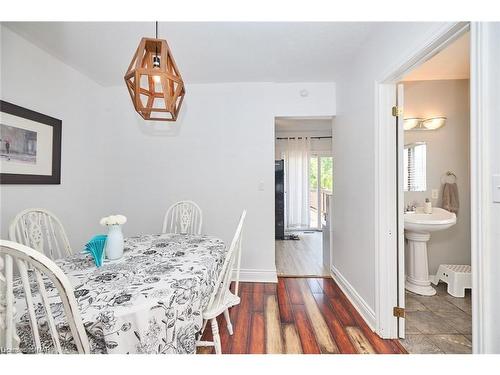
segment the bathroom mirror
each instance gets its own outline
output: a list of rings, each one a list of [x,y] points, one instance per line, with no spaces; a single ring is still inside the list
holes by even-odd
[[[415,143],[407,144],[404,148],[404,158],[403,162],[404,166],[404,191],[410,191],[421,192],[426,191],[426,142],[417,142]]]

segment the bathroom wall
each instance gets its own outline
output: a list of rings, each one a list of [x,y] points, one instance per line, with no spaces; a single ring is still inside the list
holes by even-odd
[[[422,206],[426,198],[430,198],[434,206],[441,206],[442,184],[441,180],[446,171],[453,171],[457,176],[460,208],[457,217],[457,224],[451,228],[445,231],[433,233],[428,247],[429,251],[429,273],[434,275],[440,264],[470,264],[470,225],[469,126],[470,117],[469,106],[469,80],[443,80],[439,81],[416,81],[404,83],[404,117],[418,117],[425,118],[437,116],[446,116],[447,120],[445,125],[440,129],[432,131],[405,131],[405,144],[422,141],[427,143],[427,192],[405,192],[405,206],[409,203],[417,202],[417,206]],[[432,189],[439,189],[438,199],[431,199]]]

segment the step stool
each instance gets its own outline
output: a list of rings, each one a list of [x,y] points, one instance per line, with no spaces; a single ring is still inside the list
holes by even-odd
[[[434,279],[433,284],[436,285],[438,284],[440,280],[448,284],[447,291],[449,294],[455,297],[465,297],[465,289],[472,289],[471,266],[467,265],[440,265]]]

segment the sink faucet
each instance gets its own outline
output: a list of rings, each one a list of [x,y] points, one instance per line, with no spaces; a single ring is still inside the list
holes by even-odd
[[[411,204],[407,204],[406,209],[405,207],[405,212],[412,212],[416,211],[416,203],[414,202]]]

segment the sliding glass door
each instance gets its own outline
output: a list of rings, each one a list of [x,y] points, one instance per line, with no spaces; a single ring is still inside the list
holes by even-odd
[[[333,180],[333,161],[331,156],[318,154],[314,154],[310,157],[309,170],[309,190],[310,212],[310,225],[311,229],[321,230],[322,225],[326,223],[327,206],[326,204],[327,196],[332,194]]]

